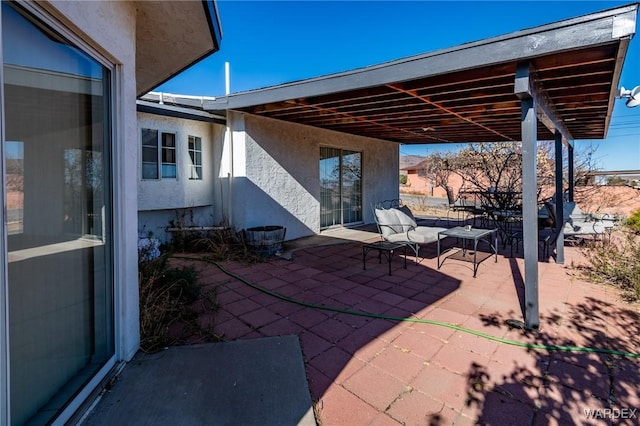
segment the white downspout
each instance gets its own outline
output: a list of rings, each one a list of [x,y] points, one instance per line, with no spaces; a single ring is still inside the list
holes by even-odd
[[[230,227],[233,227],[233,191],[234,169],[234,151],[233,130],[231,124],[231,117],[228,109],[226,119],[227,127],[227,131],[229,135],[230,155],[230,164],[228,176],[229,188],[229,195],[228,197],[229,203],[228,219]],[[229,62],[225,62],[225,93],[227,97],[230,93],[230,71]]]

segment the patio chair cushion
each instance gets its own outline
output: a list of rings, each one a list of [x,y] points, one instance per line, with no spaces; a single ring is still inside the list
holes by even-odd
[[[446,230],[446,228],[434,227],[428,227],[420,226],[405,233],[399,233],[391,235],[387,238],[388,241],[395,242],[409,242],[421,244],[426,244],[438,241],[438,232]]]
[[[380,227],[380,231],[385,239],[389,239],[390,236],[399,233],[403,234],[410,230],[416,228],[417,224],[410,210],[406,207],[398,208],[382,209],[376,208],[375,211],[376,219]]]
[[[605,224],[601,221],[595,221],[585,222],[575,220],[577,221],[566,222],[564,226],[563,231],[566,236],[593,235],[601,234],[605,232]]]
[[[405,205],[398,207],[398,215],[403,214],[407,216],[409,218],[400,219],[406,221],[407,221],[411,223],[413,227],[417,227],[417,223],[415,218],[410,209]]]
[[[577,221],[582,222],[589,221],[589,215],[585,214],[578,205],[574,202],[563,202],[563,211],[564,221],[571,221],[569,222]],[[539,217],[551,217],[555,218],[555,203],[549,200],[539,211]]]
[[[563,227],[563,234],[568,237],[575,236],[599,235],[605,233],[605,224],[599,220],[593,220],[589,221],[582,219],[577,215],[581,215],[586,217],[575,203],[566,203],[564,211],[565,217],[565,221]],[[552,203],[544,203],[554,223],[556,219],[555,212],[555,205]],[[570,213],[576,214],[576,216],[566,215]],[[569,209],[566,208],[568,204]]]

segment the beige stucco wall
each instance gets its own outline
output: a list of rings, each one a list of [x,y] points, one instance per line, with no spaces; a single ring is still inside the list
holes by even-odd
[[[233,223],[236,228],[241,229],[257,226],[278,225],[287,227],[286,239],[294,239],[320,232],[320,206],[319,159],[321,146],[340,148],[362,152],[363,194],[363,218],[365,223],[373,222],[371,204],[383,199],[398,198],[398,145],[390,142],[357,136],[246,114],[232,113],[232,124],[237,127],[244,127],[243,137],[240,141],[240,134],[234,133],[234,157],[244,156],[246,167],[242,170],[234,169],[233,194]]]
[[[218,181],[219,166],[214,160],[214,150],[217,145],[221,145],[225,127],[218,124],[138,112],[138,146],[140,147],[141,129],[146,128],[156,129],[161,132],[176,134],[176,147],[177,179],[142,180],[141,175],[141,164],[137,164],[138,176],[138,231],[146,236],[149,232],[162,241],[168,241],[172,235],[165,230],[171,223],[189,226],[212,226],[218,224],[220,207],[215,188]],[[188,136],[199,136],[202,142],[203,180],[189,180],[190,160],[188,149]]]
[[[163,116],[138,112],[138,139],[141,134],[141,129],[145,128],[156,129],[160,132],[176,134],[176,149],[177,177],[172,179],[142,180],[141,175],[141,164],[137,164],[138,176],[138,211],[173,209],[211,205],[214,201],[213,187],[214,183],[214,176],[213,147],[215,134],[221,135],[224,127],[220,125],[204,122]],[[188,136],[197,136],[202,138],[203,173],[203,180],[192,180],[188,174],[190,162],[188,150]]]

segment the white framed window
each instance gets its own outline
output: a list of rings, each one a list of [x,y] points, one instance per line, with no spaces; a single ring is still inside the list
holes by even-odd
[[[143,128],[141,132],[142,156],[142,179],[165,179],[170,178],[175,179],[177,176],[176,151],[176,134],[161,132],[156,129]]]
[[[202,180],[203,177],[202,172],[202,142],[200,137],[194,136],[188,136],[188,151],[190,160],[189,169],[189,179],[196,180]]]

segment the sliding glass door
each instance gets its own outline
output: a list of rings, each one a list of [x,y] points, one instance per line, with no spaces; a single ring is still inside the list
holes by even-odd
[[[114,354],[112,254],[111,223],[111,127],[110,112],[111,74],[109,69],[23,10],[3,1],[2,11],[3,72],[5,137],[4,143],[5,185],[7,213],[9,342],[10,372],[9,393],[12,424],[34,423],[45,424],[58,414]]]
[[[360,222],[362,221],[362,153],[334,148],[320,147],[320,224],[321,228]]]

